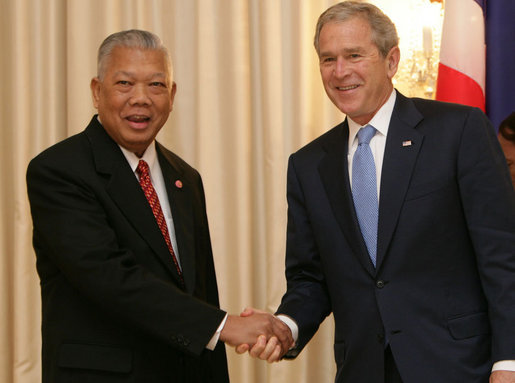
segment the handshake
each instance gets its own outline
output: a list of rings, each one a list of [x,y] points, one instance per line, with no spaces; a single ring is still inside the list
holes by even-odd
[[[220,340],[235,348],[238,354],[242,354],[248,351],[252,357],[266,360],[270,363],[280,360],[290,348],[294,346],[294,342],[290,328],[282,321],[270,313],[250,308],[246,308],[239,316],[233,315],[228,315],[226,323],[220,334]]]

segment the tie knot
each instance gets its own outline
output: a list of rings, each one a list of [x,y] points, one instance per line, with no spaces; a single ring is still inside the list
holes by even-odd
[[[357,134],[358,138],[358,144],[369,144],[370,141],[375,134],[376,133],[376,129],[372,126],[370,125],[366,125],[366,126],[360,129]]]
[[[149,167],[145,160],[140,160],[136,169],[136,171],[140,176],[147,175],[149,172]]]

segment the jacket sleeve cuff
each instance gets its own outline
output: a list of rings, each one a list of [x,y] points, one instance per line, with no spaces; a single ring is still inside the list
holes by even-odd
[[[292,334],[292,337],[295,343],[297,343],[298,337],[298,326],[296,322],[290,317],[283,314],[279,314],[275,316],[286,324],[290,329]]]
[[[206,344],[206,349],[213,351],[215,348],[219,339],[222,330],[226,322],[228,316],[227,312],[226,314],[219,326],[207,345]]]

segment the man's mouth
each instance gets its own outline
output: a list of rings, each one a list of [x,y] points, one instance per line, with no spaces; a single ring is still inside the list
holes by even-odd
[[[348,85],[350,86],[334,87],[338,90],[341,91],[345,91],[355,89],[359,87],[359,85]]]
[[[150,117],[142,115],[131,115],[125,118],[130,122],[139,123],[148,122],[150,119]]]

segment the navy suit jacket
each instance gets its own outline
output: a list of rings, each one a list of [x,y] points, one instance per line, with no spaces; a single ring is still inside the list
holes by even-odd
[[[118,146],[107,134],[94,116],[85,131],[51,147],[32,160],[28,167],[27,182],[34,228],[33,239],[42,294],[43,383],[74,382],[169,382],[228,383],[225,347],[220,343],[213,352],[204,349],[226,313],[220,310],[202,183],[198,173],[181,159],[156,142],[156,148],[172,211],[185,284],[184,290],[180,286],[179,277],[151,209],[134,174]],[[182,189],[175,186],[176,179],[182,182]]]
[[[384,344],[389,344],[404,382],[487,382],[492,362],[515,359],[515,196],[506,165],[492,126],[482,112],[474,108],[420,99],[409,99],[398,93],[387,136],[380,188],[377,267],[372,265],[361,235],[352,199],[348,173],[348,125],[345,121],[293,154],[289,161],[287,190],[288,215],[286,266],[287,288],[278,312],[292,317],[300,327],[298,345],[290,354],[293,358],[307,343],[326,316],[332,312],[335,320],[334,352],[337,365],[336,382],[383,382]]]

